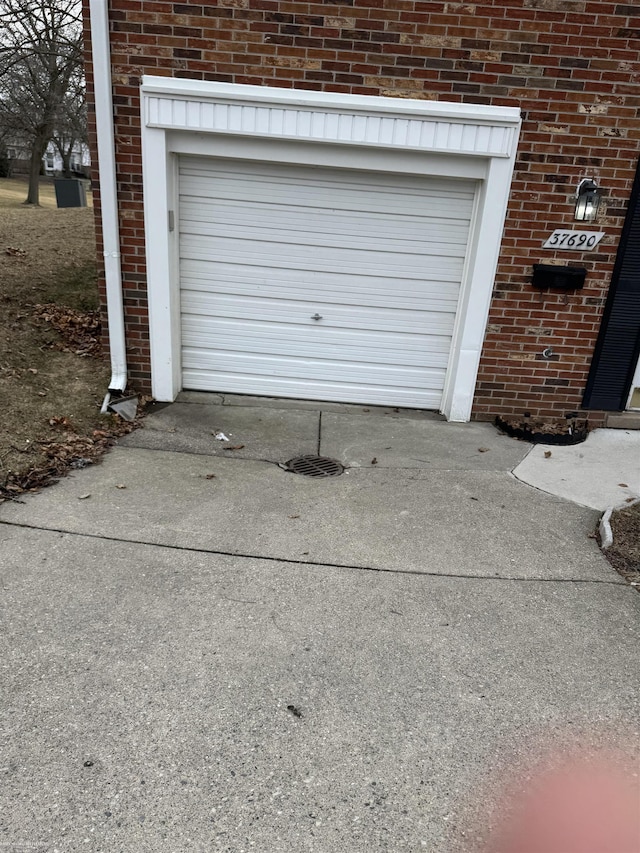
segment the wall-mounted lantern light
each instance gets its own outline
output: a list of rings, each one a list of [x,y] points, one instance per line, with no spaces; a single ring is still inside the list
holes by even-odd
[[[599,205],[602,194],[596,183],[591,179],[582,179],[579,184],[576,195],[576,201],[574,217],[576,221],[592,221],[596,219]]]

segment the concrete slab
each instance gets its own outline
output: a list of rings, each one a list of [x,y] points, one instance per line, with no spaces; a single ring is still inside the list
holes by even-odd
[[[424,577],[301,566],[201,554],[0,526],[3,590],[1,619],[3,688],[0,699],[3,844],[17,850],[174,851],[384,851],[477,852],[501,783],[518,761],[526,766],[540,757],[541,744],[579,745],[583,753],[611,743],[637,755],[637,658],[640,599],[629,587]]]
[[[251,407],[270,408],[282,410],[298,410],[347,413],[353,415],[373,413],[384,416],[423,420],[429,420],[446,423],[443,416],[433,411],[394,407],[370,406],[324,401],[261,397],[248,395],[222,394],[212,394],[207,392],[183,391],[178,395],[177,403],[195,403],[203,405],[223,405],[229,407]]]
[[[413,420],[402,417],[379,417],[373,414],[366,418],[356,418],[340,413],[323,413],[321,428],[321,454],[335,457],[348,466],[391,468],[423,468],[429,470],[510,470],[521,461],[529,450],[528,444],[512,440],[501,433],[491,424],[477,422],[461,424],[430,420]]]
[[[317,453],[319,430],[319,413],[312,411],[285,411],[270,408],[246,407],[230,409],[219,404],[176,403],[158,409],[146,416],[142,427],[122,439],[121,444],[125,446],[159,449],[209,456],[223,456],[231,453],[242,458],[265,459],[283,463],[296,455]],[[214,434],[220,430],[230,439],[226,442],[217,440]],[[242,444],[241,450],[228,450]]]
[[[622,583],[589,537],[595,529],[597,514],[518,483],[508,472],[353,469],[338,477],[319,480],[288,473],[270,463],[119,447],[106,456],[102,465],[79,471],[38,495],[24,497],[25,503],[0,505],[0,519],[29,525],[137,541],[306,562],[375,567],[386,570],[473,576],[596,580]]]
[[[514,474],[518,479],[539,489],[600,511],[612,506],[622,506],[629,499],[633,500],[640,496],[640,432],[609,429],[598,429],[590,433],[585,442],[569,447],[547,447],[540,445],[534,446],[526,457],[514,470]]]
[[[222,405],[224,401],[224,395],[210,392],[182,391],[177,398],[177,402],[182,403],[186,402],[191,403],[197,403],[203,405]],[[272,407],[276,407],[277,401],[271,397]]]

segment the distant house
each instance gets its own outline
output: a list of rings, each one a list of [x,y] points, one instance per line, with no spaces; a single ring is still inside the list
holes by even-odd
[[[71,172],[78,175],[89,175],[91,164],[91,159],[89,147],[80,141],[74,144],[71,152],[69,164]],[[50,176],[59,176],[63,174],[64,166],[62,157],[57,146],[51,141],[43,158],[44,172]]]
[[[577,411],[602,424],[610,414],[640,408],[640,181],[636,172],[639,152],[640,18],[637,5],[591,0],[508,0],[500,3],[342,0],[340,4],[241,0],[162,2],[154,0],[85,0],[88,95],[95,111],[94,158],[99,150],[101,218],[114,389],[129,381],[161,400],[173,400],[181,388],[436,409],[452,420],[506,416],[561,419]]]
[[[15,175],[28,174],[30,158],[29,148],[23,142],[13,139],[6,144],[6,153],[9,175]],[[79,142],[74,144],[70,159],[70,169],[73,174],[82,175],[88,175],[91,167],[91,159],[89,147],[83,143]],[[50,141],[42,160],[43,166],[43,174],[54,177],[61,176],[64,170],[63,160],[55,143]]]

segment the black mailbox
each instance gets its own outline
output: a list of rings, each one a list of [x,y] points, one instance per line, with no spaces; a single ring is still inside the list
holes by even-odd
[[[564,290],[579,289],[583,288],[586,276],[586,268],[570,266],[559,266],[547,264],[533,264],[533,270],[532,285],[537,288],[542,289],[560,289]]]

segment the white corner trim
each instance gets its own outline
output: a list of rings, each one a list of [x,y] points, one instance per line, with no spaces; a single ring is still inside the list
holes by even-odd
[[[451,104],[439,102],[299,91],[293,90],[144,76],[142,87],[144,123],[147,127],[307,141],[400,148],[407,150],[508,157],[520,122],[520,110],[513,108]]]
[[[478,368],[497,263],[521,120],[518,108],[338,94],[145,76],[141,88],[143,177],[153,393],[157,400],[172,401],[181,389],[180,356],[180,320],[178,303],[177,236],[168,234],[167,211],[175,208],[170,161],[173,155],[189,152],[189,140],[227,140],[262,146],[261,159],[268,159],[274,142],[298,146],[305,151],[305,163],[321,157],[319,151],[351,151],[360,155],[358,168],[376,171],[376,161],[384,154],[386,171],[407,172],[407,157],[420,157],[421,171],[429,161],[451,162],[483,165],[442,406],[448,420],[466,421],[470,418]],[[219,146],[211,146],[210,154],[219,156]]]

